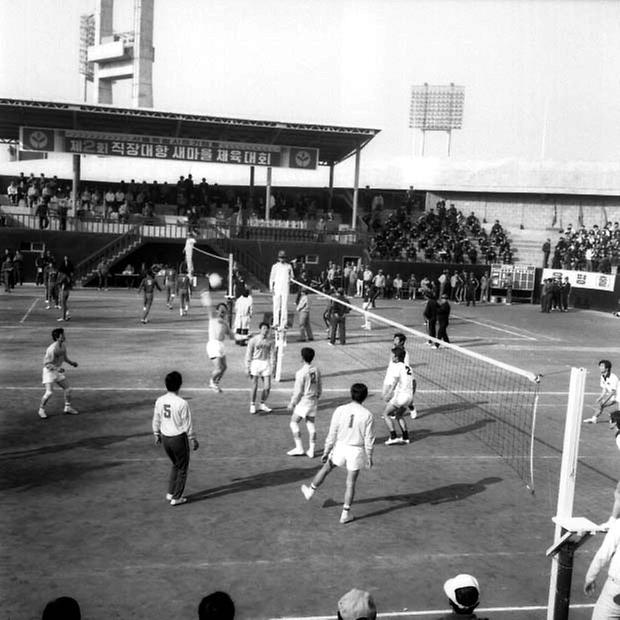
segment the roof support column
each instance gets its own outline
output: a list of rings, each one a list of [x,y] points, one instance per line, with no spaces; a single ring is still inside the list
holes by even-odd
[[[358,147],[355,152],[355,159],[354,182],[353,195],[352,220],[351,227],[354,231],[356,229],[357,213],[358,202],[359,186],[360,160],[360,148]]]
[[[74,217],[77,214],[78,202],[80,194],[79,191],[81,171],[81,154],[73,154],[72,159],[73,164],[72,166],[73,170],[72,193],[73,213]]]
[[[270,165],[267,169],[266,186],[265,209],[265,217],[266,221],[270,221],[270,212],[271,194],[272,172],[272,168]]]
[[[332,210],[333,206],[333,194],[334,168],[334,164],[332,161],[329,166],[329,174],[328,197],[328,210]]]

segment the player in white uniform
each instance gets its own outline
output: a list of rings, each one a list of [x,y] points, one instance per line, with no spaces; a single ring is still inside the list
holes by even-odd
[[[340,523],[349,523],[355,519],[349,510],[354,499],[356,482],[360,471],[363,467],[371,468],[373,463],[372,457],[375,439],[374,421],[372,413],[362,405],[368,394],[367,386],[359,382],[351,386],[351,394],[352,402],[338,407],[333,413],[321,460],[324,464],[314,478],[309,486],[303,484],[301,489],[304,496],[307,500],[311,499],[317,489],[334,467],[346,466],[347,475],[343,509],[340,519]]]
[[[196,239],[190,234],[187,239],[183,250],[187,267],[187,273],[191,281],[193,277],[194,268],[193,265],[193,252]]]
[[[188,502],[187,498],[182,495],[185,487],[190,457],[189,443],[192,443],[193,450],[198,450],[199,444],[193,430],[191,414],[187,401],[177,395],[182,385],[182,375],[175,370],[165,376],[167,393],[157,399],[155,404],[152,425],[156,445],[162,443],[167,455],[172,463],[166,498],[173,507]]]
[[[389,445],[409,443],[409,437],[405,416],[410,414],[414,417],[413,411],[409,408],[413,405],[413,398],[415,391],[415,383],[411,367],[404,363],[406,352],[402,347],[393,347],[392,352],[392,360],[387,370],[383,385],[383,398],[387,403],[382,416],[390,432],[390,436],[385,443]],[[397,437],[395,421],[397,422],[402,432],[402,438]]]
[[[259,326],[259,333],[249,340],[245,358],[246,370],[252,382],[251,393],[250,414],[256,414],[256,398],[258,390],[258,382],[260,378],[262,382],[262,388],[261,401],[258,408],[262,411],[268,413],[273,410],[265,404],[271,390],[271,379],[274,363],[274,342],[269,334],[270,326],[265,322],[261,322]]]
[[[247,288],[244,287],[241,296],[235,302],[234,337],[237,344],[244,346],[247,344],[249,337],[249,331],[251,319],[253,312],[253,299]]]
[[[66,350],[64,329],[58,328],[52,331],[52,336],[53,342],[46,350],[44,357],[44,363],[42,375],[42,382],[45,387],[45,392],[40,402],[40,406],[38,412],[39,417],[44,419],[48,417],[45,410],[45,405],[52,396],[54,382],[63,389],[64,399],[64,413],[75,415],[79,413],[70,404],[71,390],[66,378],[62,367],[63,361],[74,367],[78,367],[78,363],[69,359]]]
[[[301,351],[301,355],[304,365],[296,372],[294,390],[288,408],[291,413],[290,427],[296,447],[286,452],[290,456],[300,456],[307,455],[310,459],[315,457],[316,437],[315,420],[318,409],[318,401],[322,392],[322,383],[320,371],[312,363],[315,356],[315,350],[309,347],[304,347]],[[309,451],[304,451],[301,438],[299,422],[304,418],[309,437]]]
[[[585,423],[597,423],[598,418],[603,412],[605,408],[612,407],[612,413],[616,411],[620,411],[620,386],[618,376],[611,372],[612,365],[609,360],[601,360],[598,365],[601,374],[600,381],[601,393],[596,400],[595,413],[591,418],[587,418],[582,421]]]
[[[227,368],[227,363],[224,345],[224,340],[226,336],[233,337],[225,318],[227,310],[225,304],[219,304],[214,311],[210,303],[207,307],[209,313],[208,334],[208,340],[206,346],[206,352],[213,365],[209,386],[213,391],[222,392],[220,385],[221,380]]]
[[[287,321],[287,309],[291,278],[293,278],[293,272],[291,264],[286,261],[286,254],[282,249],[278,253],[278,261],[272,266],[269,279],[270,290],[273,296],[273,326],[277,329],[285,329]]]

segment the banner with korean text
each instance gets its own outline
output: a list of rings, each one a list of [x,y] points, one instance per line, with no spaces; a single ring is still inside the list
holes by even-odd
[[[572,287],[577,288],[582,288],[613,292],[615,287],[615,275],[596,272],[579,271],[573,270],[554,269],[544,268],[542,276],[543,279],[552,278],[565,279],[567,276]]]
[[[105,156],[114,156],[225,164],[234,164],[316,170],[318,165],[319,150],[313,148],[258,144],[118,133],[40,128],[21,126],[20,131],[20,149],[28,151],[42,151]]]

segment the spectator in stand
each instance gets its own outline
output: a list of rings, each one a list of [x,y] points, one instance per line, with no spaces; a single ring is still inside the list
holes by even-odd
[[[27,198],[28,206],[32,211],[38,203],[39,196],[39,192],[38,187],[33,181],[29,186],[27,190]]]
[[[18,203],[18,189],[17,185],[15,181],[11,181],[7,189],[7,195],[12,206],[16,206]]]
[[[121,223],[128,223],[129,217],[129,207],[126,199],[119,207],[118,212],[118,221]]]
[[[543,268],[548,268],[549,262],[549,257],[551,250],[551,241],[552,240],[548,239],[543,243],[542,247],[543,257]]]
[[[115,200],[116,200],[114,191],[110,187],[104,195],[104,204],[105,208],[104,215],[105,218],[109,218],[112,211],[114,211],[115,204]]]
[[[81,200],[82,208],[87,211],[89,211],[91,207],[91,201],[92,195],[89,189],[90,188],[85,187],[81,195]]]
[[[36,209],[35,215],[39,218],[39,227],[41,230],[45,229],[49,227],[48,206],[46,202],[42,199],[39,199]]]
[[[118,213],[121,206],[125,201],[125,193],[122,189],[122,184],[115,193],[115,198],[113,208],[113,212]]]

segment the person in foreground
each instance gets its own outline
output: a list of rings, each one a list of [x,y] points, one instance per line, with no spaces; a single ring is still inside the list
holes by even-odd
[[[198,450],[199,444],[193,431],[191,413],[187,401],[178,396],[182,383],[182,375],[176,371],[172,371],[164,377],[167,393],[159,397],[155,404],[152,425],[156,445],[163,443],[164,449],[172,464],[166,498],[172,506],[182,505],[188,501],[183,495],[186,482],[190,458],[190,441],[194,450]]]
[[[358,589],[352,589],[343,596],[338,602],[338,620],[375,620],[377,616],[377,609],[373,597],[366,591]]]
[[[368,390],[366,385],[362,383],[354,383],[350,391],[352,402],[337,407],[333,413],[321,460],[324,464],[314,478],[309,486],[303,484],[301,489],[306,500],[310,500],[317,489],[334,467],[346,466],[347,474],[343,508],[340,520],[342,524],[352,522],[354,518],[350,510],[354,498],[356,482],[360,471],[363,467],[371,468],[373,463],[372,458],[375,440],[374,418],[371,412],[362,405],[368,395]]]
[[[201,601],[198,608],[198,616],[199,620],[234,620],[235,612],[235,608],[234,603],[231,598],[226,592],[220,591],[216,591],[204,597]]]
[[[471,575],[467,574],[460,574],[448,580],[444,583],[444,591],[448,599],[452,612],[441,617],[437,620],[467,619],[472,620],[488,620],[475,614],[474,611],[480,602],[480,589],[477,579]]]

